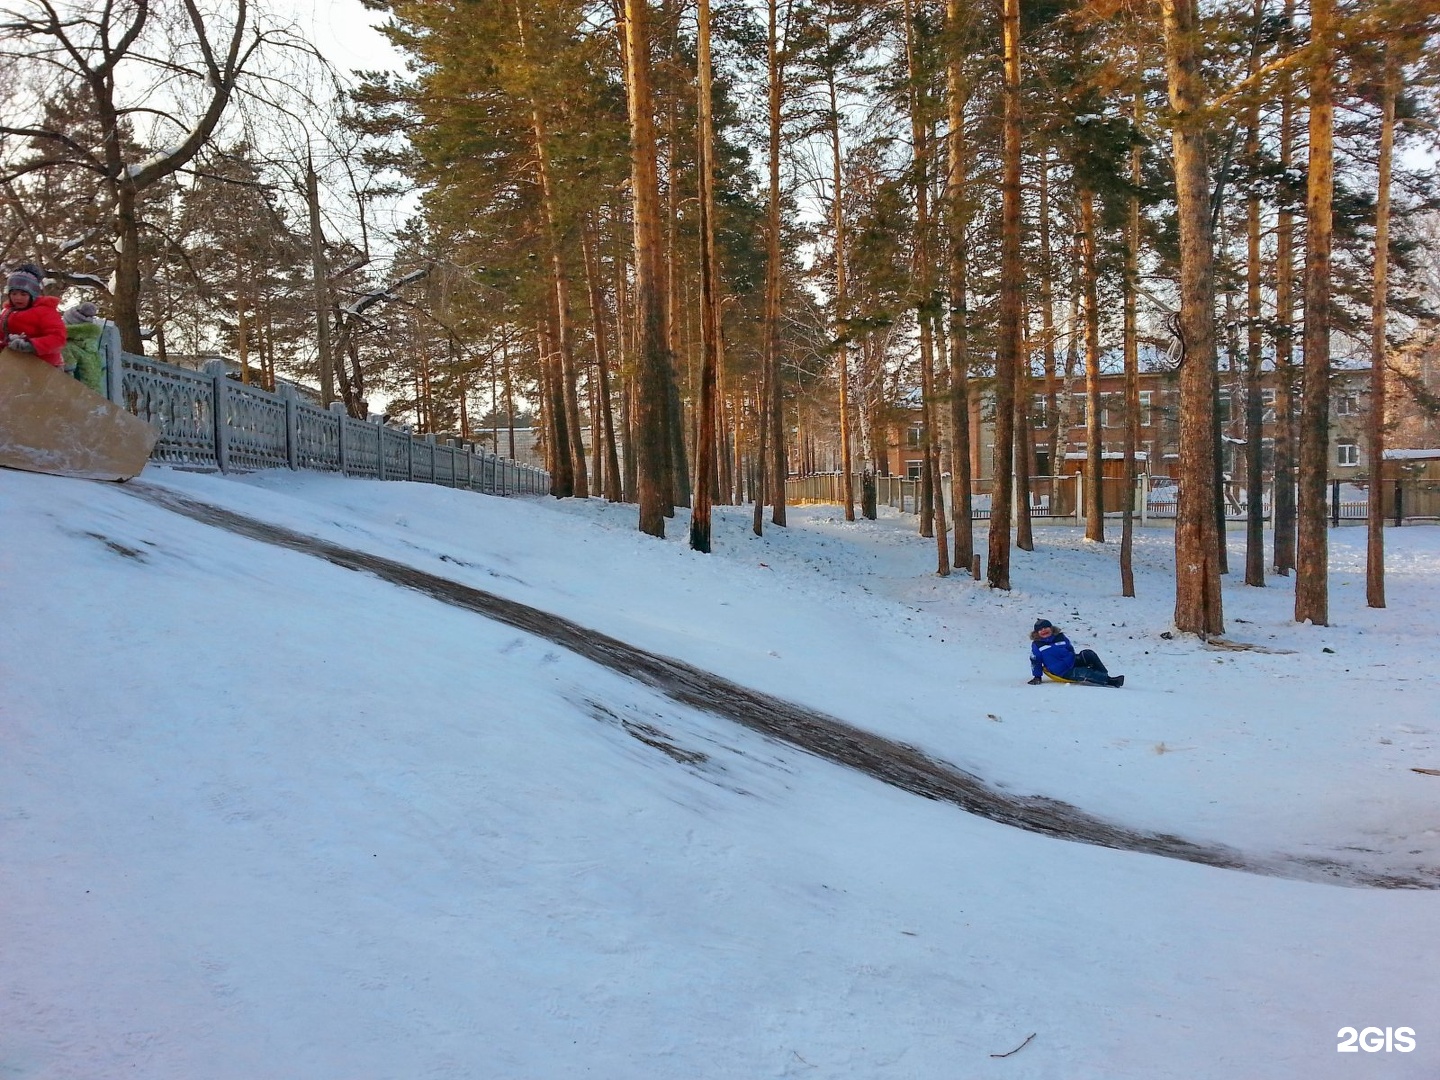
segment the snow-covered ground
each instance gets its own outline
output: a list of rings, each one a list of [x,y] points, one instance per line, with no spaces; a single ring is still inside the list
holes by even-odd
[[[1440,891],[1366,889],[1225,870],[1036,836],[927,801],[677,703],[546,642],[371,577],[192,522],[108,486],[0,470],[0,1077],[240,1080],[412,1078],[1067,1078],[1434,1077],[1440,1073]],[[1365,608],[1363,530],[1332,531],[1332,627],[1294,626],[1288,580],[1262,590],[1226,583],[1228,635],[1275,652],[1220,652],[1169,632],[1171,534],[1149,529],[1137,538],[1138,599],[1120,599],[1115,545],[1088,545],[1073,528],[1038,529],[1039,551],[1016,554],[1009,595],[933,573],[933,542],[914,536],[912,516],[846,524],[832,507],[790,508],[791,528],[750,535],[748,510],[716,510],[715,556],[688,551],[683,510],[663,543],[637,534],[631,506],[490,498],[428,486],[284,473],[226,478],[148,468],[145,481],[506,596],[922,748],[1009,791],[1049,795],[1116,822],[1269,856],[1341,862],[1385,875],[1440,867],[1440,775],[1440,717],[1433,628],[1440,613],[1440,528],[1388,530],[1390,608]],[[1028,684],[1027,630],[1045,615],[1128,677],[1124,690]],[[1336,1052],[1340,1028],[1414,1028],[1414,1050]]]

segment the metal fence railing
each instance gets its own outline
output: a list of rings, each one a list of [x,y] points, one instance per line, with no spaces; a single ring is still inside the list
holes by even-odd
[[[160,433],[151,459],[179,466],[233,472],[286,467],[389,480],[414,480],[498,495],[544,494],[549,488],[549,473],[455,438],[442,443],[432,434],[417,438],[407,430],[349,417],[337,402],[328,411],[303,401],[289,385],[274,393],[230,379],[219,364],[201,373],[119,350],[117,334],[110,334],[106,343],[108,397],[154,426]]]
[[[1032,518],[1051,521],[1083,521],[1086,513],[1084,479],[1077,474],[1058,477],[1040,476],[1029,478],[1029,504]],[[1382,480],[1386,521],[1396,525],[1406,522],[1440,521],[1440,480],[1409,478]],[[1178,504],[1179,482],[1166,476],[1137,476],[1130,506],[1140,522],[1175,519]],[[1332,525],[1365,522],[1368,512],[1368,482],[1333,480],[1326,483],[1326,514]],[[785,496],[790,504],[842,502],[841,474],[828,473],[787,479]],[[906,513],[919,513],[921,481],[893,476],[873,476],[878,503]],[[1243,521],[1248,517],[1249,497],[1245,486],[1227,483],[1221,487],[1227,521]],[[1102,505],[1107,518],[1122,515],[1127,485],[1123,477],[1102,477]],[[973,520],[989,520],[993,480],[972,480],[970,511]],[[1261,493],[1263,519],[1269,522],[1273,503],[1273,484],[1266,484]],[[950,476],[941,480],[947,516],[953,516],[954,502]],[[862,476],[852,478],[857,507],[861,502]]]
[[[1033,517],[1075,520],[1078,512],[1083,515],[1082,493],[1079,478],[1073,475],[1061,477],[1030,477],[1030,508]],[[792,504],[813,503],[840,503],[843,499],[840,473],[827,473],[791,478],[786,481],[786,500]],[[921,496],[921,481],[904,477],[875,475],[872,479],[876,488],[877,505],[885,505],[905,513],[918,513]],[[969,501],[971,519],[988,520],[991,515],[992,482],[986,479],[972,481]],[[948,475],[942,478],[941,485],[947,516],[954,514],[953,483]],[[862,478],[857,474],[853,480],[856,504],[860,503]],[[1117,487],[1110,493],[1111,481],[1106,478],[1107,497],[1118,500],[1122,488]],[[1106,502],[1107,510],[1119,513],[1119,504]],[[1135,509],[1138,514],[1142,505],[1137,497]]]

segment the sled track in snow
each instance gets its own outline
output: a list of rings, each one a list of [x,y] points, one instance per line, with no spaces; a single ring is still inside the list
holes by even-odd
[[[729,720],[824,759],[862,771],[876,779],[925,798],[946,802],[983,818],[1047,836],[1262,875],[1363,887],[1440,889],[1440,868],[1424,868],[1404,873],[1383,873],[1335,860],[1294,856],[1254,857],[1224,846],[1196,843],[1171,834],[1148,832],[1106,821],[1062,801],[1042,796],[1013,794],[996,789],[978,777],[909,746],[857,728],[829,715],[746,687],[683,662],[646,651],[553,614],[397,562],[254,519],[142,481],[130,481],[118,490],[189,518],[254,540],[317,557],[342,568],[365,572],[544,639],[638,681],[683,704]]]

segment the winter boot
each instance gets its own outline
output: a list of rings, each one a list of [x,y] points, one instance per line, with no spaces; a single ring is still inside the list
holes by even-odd
[[[1123,687],[1125,678],[1123,675],[1111,676],[1108,681],[1109,686],[1118,688]]]

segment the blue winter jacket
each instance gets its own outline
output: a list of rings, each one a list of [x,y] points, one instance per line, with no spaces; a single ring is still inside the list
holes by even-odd
[[[1031,651],[1032,677],[1039,678],[1046,671],[1060,678],[1066,678],[1074,668],[1076,661],[1075,651],[1067,636],[1056,630],[1047,639],[1032,638]]]

